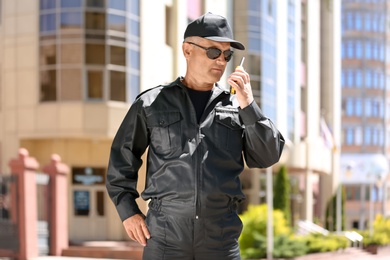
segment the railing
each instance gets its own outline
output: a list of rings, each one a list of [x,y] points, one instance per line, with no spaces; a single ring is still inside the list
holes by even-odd
[[[17,222],[17,216],[18,218],[17,209],[17,187],[16,176],[4,175],[0,175],[0,255],[6,255],[10,256],[16,254],[19,249],[19,232]]]
[[[305,220],[299,220],[297,226],[298,224],[297,234],[300,235],[305,235],[315,233],[321,234],[327,236],[329,233],[329,231],[325,229],[320,226],[315,224],[312,222]]]
[[[353,247],[358,247],[362,248],[363,246],[363,236],[358,233],[354,231],[345,231],[340,233],[340,235],[342,235],[348,238],[351,242]]]
[[[8,184],[0,187],[1,199],[0,210],[2,210],[0,220],[0,260],[3,257],[14,259],[31,259],[40,255],[44,255],[48,254],[57,256],[61,255],[63,249],[68,248],[68,222],[67,205],[68,205],[66,193],[68,184],[67,175],[69,172],[69,167],[61,162],[61,158],[57,154],[53,154],[49,163],[42,167],[42,172],[45,174],[38,173],[39,163],[35,158],[30,156],[28,151],[24,148],[20,148],[17,157],[10,160],[8,165],[11,171],[10,175],[0,175],[0,184],[4,184],[6,179]],[[3,212],[4,204],[6,200],[11,202],[7,204],[7,210]],[[5,200],[5,193],[9,197]]]

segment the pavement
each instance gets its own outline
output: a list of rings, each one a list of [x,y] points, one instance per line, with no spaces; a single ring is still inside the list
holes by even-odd
[[[390,260],[390,247],[383,247],[379,249],[377,254],[371,254],[366,251],[359,248],[348,248],[344,250],[335,252],[331,252],[316,254],[311,254],[300,257],[295,258],[295,260]]]
[[[348,248],[342,251],[322,253],[311,254],[295,258],[290,260],[390,260],[390,246],[386,246],[388,247],[383,247],[379,249],[377,254],[372,254],[358,248]],[[95,258],[81,257],[59,256],[41,256],[37,257],[33,257],[28,260],[98,260],[120,260],[117,258]],[[0,260],[12,260],[9,258],[1,258],[0,256]],[[131,260],[130,258],[126,260]]]
[[[382,250],[379,250],[378,254],[371,254],[359,249],[348,249],[341,252],[333,252],[317,254],[306,255],[301,257],[296,258],[293,260],[390,260],[390,248],[386,248]],[[117,260],[119,259],[101,258],[95,258],[75,257],[53,256],[43,256],[39,257],[28,259],[30,260],[94,260],[98,259],[103,260]]]

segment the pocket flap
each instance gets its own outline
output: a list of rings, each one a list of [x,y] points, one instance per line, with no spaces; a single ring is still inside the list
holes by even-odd
[[[216,111],[216,122],[225,126],[233,130],[241,130],[242,128],[239,118],[238,111],[238,109],[227,109],[217,108]]]
[[[148,126],[153,127],[166,127],[181,120],[181,115],[179,111],[166,111],[164,112],[159,112],[151,114],[147,116],[147,122]]]

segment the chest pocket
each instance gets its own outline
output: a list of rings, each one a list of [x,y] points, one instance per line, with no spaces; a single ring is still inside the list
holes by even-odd
[[[182,119],[179,111],[166,111],[162,112],[155,112],[147,116],[147,123],[149,130],[151,133],[151,145],[157,153],[166,153],[172,150],[181,146],[181,137],[182,133],[181,122]]]
[[[218,147],[222,149],[226,149],[232,151],[242,151],[243,147],[243,128],[240,122],[239,118],[238,109],[231,108],[216,108],[215,114],[216,130],[216,143]]]

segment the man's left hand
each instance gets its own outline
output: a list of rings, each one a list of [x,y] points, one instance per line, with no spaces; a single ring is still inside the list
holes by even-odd
[[[249,105],[254,99],[252,92],[252,88],[251,87],[249,74],[242,68],[236,68],[236,70],[230,75],[228,79],[228,83],[236,90],[236,95],[241,109],[242,109]]]

